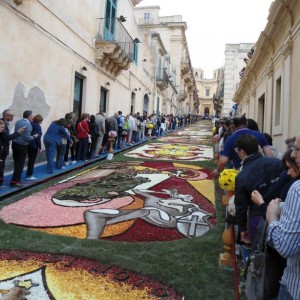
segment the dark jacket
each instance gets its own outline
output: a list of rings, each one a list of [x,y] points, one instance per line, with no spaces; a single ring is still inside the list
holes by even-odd
[[[2,152],[2,157],[4,156],[6,157],[9,153],[9,151],[10,141],[15,139],[16,138],[20,135],[18,132],[15,132],[11,134],[9,132],[8,122],[6,122],[2,117],[1,121],[2,119],[5,123],[4,131],[2,133],[2,143],[3,147]]]
[[[287,173],[287,170],[284,170],[280,175],[277,180],[270,188],[266,194],[264,198],[264,203],[260,205],[260,209],[261,209],[265,218],[267,207],[269,203],[272,199],[279,198],[283,201],[284,201],[291,186],[298,178],[294,179],[290,177]]]
[[[29,146],[35,149],[37,149],[41,150],[41,143],[42,129],[39,123],[35,122],[31,122],[32,130],[31,135],[38,134],[38,137],[32,141],[29,142]]]
[[[245,158],[242,164],[242,169],[237,176],[235,180],[235,194],[236,220],[241,232],[247,231],[247,223],[248,217],[247,213],[249,207],[249,216],[262,216],[263,213],[258,206],[251,201],[251,194],[253,190],[258,190],[262,195],[264,197],[270,187],[283,170],[281,160],[271,157],[265,157],[260,153],[256,153]]]

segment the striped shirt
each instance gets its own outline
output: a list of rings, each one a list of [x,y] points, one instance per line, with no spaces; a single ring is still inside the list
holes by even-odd
[[[268,229],[268,240],[280,254],[287,259],[287,265],[284,271],[284,273],[281,279],[281,283],[285,285],[288,291],[293,298],[294,299],[300,299],[300,227],[300,180],[297,180],[290,188],[286,198],[284,206],[283,206],[279,220],[270,223]]]

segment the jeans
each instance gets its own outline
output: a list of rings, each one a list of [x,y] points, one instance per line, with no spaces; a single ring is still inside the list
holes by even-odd
[[[278,296],[278,298],[276,299],[281,300],[295,300],[289,293],[286,286],[284,284],[280,284],[280,288]]]
[[[64,165],[64,157],[67,145],[68,144],[61,144],[57,146],[56,164],[56,166],[57,169],[62,169],[62,168]]]
[[[54,161],[56,154],[57,149],[57,145],[55,141],[47,140],[44,139],[44,143],[46,151],[47,165],[47,172],[49,173],[53,173],[54,165]]]

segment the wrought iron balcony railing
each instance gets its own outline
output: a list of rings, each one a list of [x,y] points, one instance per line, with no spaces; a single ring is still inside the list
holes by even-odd
[[[107,71],[116,76],[120,74],[122,70],[128,69],[131,62],[137,59],[136,55],[137,47],[138,40],[134,40],[130,35],[123,25],[121,21],[117,18],[99,18],[99,31],[97,35],[96,42],[96,62]]]
[[[122,23],[118,18],[100,18],[99,21],[99,30],[97,38],[97,40],[100,40],[110,42],[117,43],[124,52],[133,59],[134,49],[135,45],[134,40],[128,32]]]
[[[158,86],[162,88],[166,88],[168,86],[169,78],[168,74],[167,73],[165,68],[158,68],[156,71],[156,82]]]

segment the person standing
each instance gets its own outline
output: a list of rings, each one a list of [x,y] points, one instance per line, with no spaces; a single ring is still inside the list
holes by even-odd
[[[136,127],[135,124],[135,122],[131,114],[130,114],[126,116],[127,121],[128,119],[128,124],[127,139],[127,143],[128,145],[132,145],[133,139],[133,132]]]
[[[0,189],[4,189],[7,186],[3,186],[4,176],[5,165],[6,159],[9,153],[10,141],[14,139],[20,135],[25,129],[26,128],[20,128],[15,132],[11,134],[10,135],[9,128],[9,124],[13,119],[14,115],[12,111],[13,110],[7,109],[3,111],[3,116],[1,120],[4,121],[4,130],[2,133],[2,153],[0,157]]]
[[[67,141],[65,153],[64,158],[64,164],[67,165],[69,164],[69,160],[68,162],[69,156],[69,151],[71,154],[71,164],[75,164],[76,162],[76,148],[78,140],[77,135],[75,123],[76,123],[76,115],[74,112],[70,112],[65,115],[65,119],[72,124],[71,125],[70,127],[69,125],[67,129],[69,130],[70,136],[73,142],[72,146],[71,147],[69,141]]]
[[[94,153],[94,157],[97,157],[100,152],[102,149],[103,140],[105,133],[105,116],[103,112],[99,112],[101,113],[96,114],[95,119],[96,126],[98,127],[98,135],[96,139],[96,144]]]
[[[33,120],[31,123],[32,129],[32,133],[30,134],[38,134],[37,138],[29,142],[27,150],[28,158],[27,169],[26,176],[26,180],[34,180],[38,179],[33,176],[34,167],[38,153],[41,149],[41,142],[42,130],[41,125],[43,121],[43,117],[42,116],[38,114],[38,115],[34,116]]]
[[[57,151],[57,147],[61,144],[62,138],[62,136],[66,137],[70,144],[70,148],[71,146],[72,148],[73,142],[69,134],[65,129],[67,126],[67,120],[63,118],[60,119],[52,122],[48,128],[45,134],[43,139],[46,150],[47,164],[47,170],[48,174],[53,173],[54,171],[54,160],[56,156]]]
[[[122,111],[118,111],[118,116],[117,120],[118,126],[118,144],[117,144],[119,149],[121,149],[121,141],[123,141],[123,135],[122,135],[124,123],[125,123],[125,119],[122,114]]]
[[[118,113],[114,113],[113,116],[112,116],[109,118],[110,130],[115,131],[117,134],[118,132]],[[114,148],[115,150],[118,144],[118,137],[116,137],[115,140],[114,144]]]
[[[148,140],[151,140],[152,132],[152,131],[154,127],[153,120],[151,116],[148,116],[148,118],[146,122],[146,126],[147,130]]]
[[[79,142],[79,143],[77,155],[77,161],[81,161],[79,160],[85,161],[87,160],[88,146],[89,141],[89,136],[90,130],[88,125],[89,115],[90,114],[84,113],[83,113],[81,117],[81,120],[78,122],[77,127],[76,126]]]
[[[28,145],[30,141],[32,141],[38,137],[37,133],[31,135],[32,129],[31,123],[33,119],[33,114],[31,110],[26,110],[23,114],[23,118],[17,121],[15,125],[15,133],[21,128],[25,129],[18,137],[13,140],[12,145],[13,157],[14,165],[14,169],[12,177],[10,184],[10,187],[17,187],[21,188],[22,186],[20,182],[25,163],[27,152]]]
[[[63,169],[67,168],[65,167],[66,165],[64,161],[64,157],[65,155],[66,149],[68,142],[67,138],[64,136],[62,136],[61,143],[57,146],[56,163],[56,169],[61,170],[59,169]],[[68,121],[67,122],[67,126],[66,124],[65,130],[68,135],[70,135],[70,129],[72,124],[70,120]]]
[[[161,122],[160,131],[160,135],[165,135],[166,129],[166,120],[164,114],[161,114]]]
[[[213,176],[218,177],[221,172],[222,172],[230,160],[232,160],[233,166],[235,169],[239,169],[241,165],[241,160],[239,156],[235,151],[236,145],[236,141],[240,135],[249,134],[257,138],[259,144],[263,151],[266,156],[272,157],[272,152],[270,148],[267,140],[262,133],[258,131],[254,131],[247,128],[247,120],[244,115],[238,119],[237,117],[233,119],[233,125],[235,130],[231,136],[225,142],[221,157],[218,160],[217,165],[217,169],[213,171]]]
[[[5,122],[2,120],[0,120],[0,164],[1,162],[1,158],[3,150],[3,134],[5,126]]]
[[[255,245],[256,239],[257,227],[259,223],[263,218],[263,214],[259,206],[249,201],[251,198],[252,191],[256,189],[264,197],[272,184],[278,177],[282,171],[282,161],[276,158],[263,156],[259,151],[258,142],[256,138],[248,133],[243,135],[240,135],[236,142],[236,150],[242,162],[242,167],[235,179],[235,193],[234,202],[236,210],[236,220],[241,236],[241,241],[247,244]]]
[[[279,254],[287,259],[287,264],[281,279],[278,299],[293,300],[300,299],[300,230],[300,182],[298,179],[290,188],[286,198],[284,204],[280,204],[282,199],[276,198],[270,202],[267,209],[266,219],[268,223],[267,237],[268,241],[279,253]],[[295,143],[292,149],[293,150],[291,156],[296,162],[298,168],[300,171],[300,132],[296,137]]]

